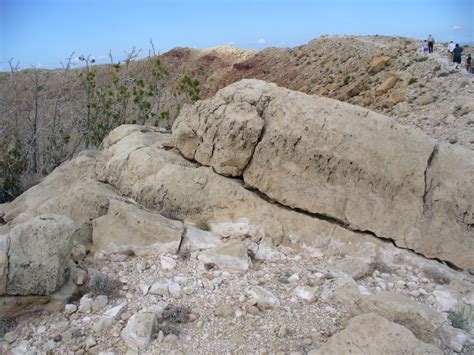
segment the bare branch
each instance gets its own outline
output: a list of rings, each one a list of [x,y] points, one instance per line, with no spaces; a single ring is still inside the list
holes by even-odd
[[[156,56],[156,52],[154,44],[152,39],[150,37],[149,42],[150,40],[151,50],[153,54],[153,56]]]

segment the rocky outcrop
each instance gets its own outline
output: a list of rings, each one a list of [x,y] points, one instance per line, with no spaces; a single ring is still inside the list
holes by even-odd
[[[60,215],[40,215],[27,222],[17,225],[11,229],[9,233],[0,237],[2,241],[0,248],[2,248],[0,270],[4,271],[0,277],[2,294],[13,295],[48,295],[59,289],[67,280],[69,276],[67,264],[77,226],[68,218]]]
[[[4,207],[4,219],[10,226],[24,222],[40,214],[57,214],[66,216],[78,225],[80,229],[75,238],[82,243],[92,243],[92,220],[106,214],[108,209],[109,200],[113,198],[120,198],[111,187],[97,181],[95,177],[95,153],[86,151],[56,169],[39,184],[33,187]]]
[[[173,143],[186,156],[211,167],[217,172],[242,177],[246,185],[259,191],[280,204],[314,215],[332,219],[354,230],[371,232],[379,237],[393,240],[398,246],[414,250],[428,257],[441,259],[463,268],[474,267],[474,232],[472,227],[474,191],[468,187],[474,185],[474,158],[471,151],[438,143],[421,132],[397,125],[389,118],[364,109],[329,99],[308,96],[256,80],[244,80],[220,90],[214,98],[198,103],[182,112],[173,126]],[[246,117],[258,115],[265,123],[259,131],[259,125],[253,125],[250,133],[229,134],[217,127],[239,127],[235,117],[240,114]],[[237,147],[245,147],[246,156],[253,150],[253,154],[248,163],[240,159],[238,164],[227,157],[238,156],[243,152],[235,152]],[[227,146],[217,145],[222,141],[232,142]],[[206,151],[202,156],[195,152]]]
[[[389,321],[384,318],[371,313],[356,316],[349,321],[348,325],[344,330],[330,338],[326,343],[316,350],[309,352],[312,355],[351,354],[363,355],[368,354],[420,354],[430,355],[437,354],[441,355],[442,351],[431,345],[423,342],[419,340],[407,329],[395,323]]]
[[[443,324],[445,320],[441,314],[426,306],[415,302],[405,296],[392,292],[382,292],[375,295],[363,296],[358,303],[359,309],[362,313],[375,313],[389,320],[404,326],[414,333],[417,338],[427,342],[433,338],[436,332]]]
[[[111,200],[107,215],[98,218],[93,221],[93,237],[94,247],[101,250],[118,253],[127,253],[131,252],[136,255],[159,254],[169,252],[177,252],[184,230],[182,222],[170,220],[156,213],[149,212],[141,209],[134,205],[116,200]]]
[[[277,245],[283,242],[298,242],[318,246],[326,245],[330,237],[346,238],[347,231],[341,228],[335,228],[334,224],[279,207],[266,201],[247,189],[237,180],[226,178],[213,172],[211,168],[198,166],[185,160],[178,152],[167,148],[171,144],[170,137],[152,128],[147,128],[131,125],[124,125],[114,130],[108,137],[118,137],[115,142],[108,138],[104,142],[104,148],[99,153],[96,166],[97,176],[101,181],[112,184],[123,194],[132,198],[145,207],[159,212],[165,216],[175,219],[179,219],[199,225],[205,225],[210,231],[227,238],[246,238],[258,241],[267,236]]]

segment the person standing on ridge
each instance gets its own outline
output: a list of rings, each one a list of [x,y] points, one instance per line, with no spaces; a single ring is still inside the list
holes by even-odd
[[[453,51],[455,47],[455,45],[453,41],[449,41],[451,42],[449,43],[447,48],[448,52],[448,55],[450,59],[450,62],[453,62]]]
[[[428,44],[427,40],[423,40],[425,41],[422,44],[422,50],[424,54],[427,54],[429,49],[428,46]]]
[[[471,54],[469,54],[466,60],[466,69],[468,73],[471,73],[471,65],[472,61]]]
[[[429,53],[433,53],[434,41],[435,43],[433,36],[430,34],[428,37],[428,43]]]
[[[456,63],[456,70],[458,67],[460,63],[461,65],[461,54],[463,50],[459,45],[460,44],[456,44],[454,49],[453,52],[453,62]]]

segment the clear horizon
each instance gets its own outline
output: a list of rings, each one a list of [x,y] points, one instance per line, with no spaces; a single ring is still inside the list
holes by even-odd
[[[299,0],[205,0],[201,1],[183,0],[62,0],[0,0],[0,71],[9,70],[8,59],[19,60],[21,69],[32,67],[45,68],[56,68],[74,51],[74,61],[77,65],[79,55],[92,55],[98,64],[109,63],[108,54],[110,48],[116,60],[121,60],[133,46],[142,49],[141,57],[148,55],[151,38],[158,52],[163,52],[175,47],[203,48],[226,44],[230,44],[240,48],[258,50],[267,47],[291,47],[303,44],[322,35],[378,35],[401,36],[424,40],[430,33],[439,41],[454,41],[460,43],[474,43],[474,0],[438,1],[421,0],[414,2],[407,0],[393,0],[381,1],[371,0],[351,1],[347,0],[321,1]]]

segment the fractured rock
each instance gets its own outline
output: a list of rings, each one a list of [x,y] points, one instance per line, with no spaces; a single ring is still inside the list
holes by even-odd
[[[357,355],[374,354],[422,354],[427,355],[442,354],[441,350],[431,345],[418,340],[409,330],[402,326],[372,313],[357,316],[351,319],[345,329],[333,336],[324,344],[319,349],[309,352],[310,355],[351,354]]]
[[[220,268],[225,270],[237,272],[247,271],[251,264],[250,258],[249,258],[245,244],[241,242],[234,241],[218,247],[204,251],[198,254],[198,260],[205,265],[211,264],[216,265]]]
[[[72,246],[72,242],[78,227],[67,217],[58,215],[42,215],[14,227],[9,231],[8,272],[7,294],[14,295],[48,295],[59,289],[67,281],[68,273],[67,262]]]
[[[130,348],[137,350],[142,350],[146,348],[150,342],[153,331],[156,321],[156,314],[152,312],[148,312],[142,311],[134,315],[128,320],[127,324],[121,333],[121,337]]]
[[[191,251],[191,252],[214,248],[221,245],[223,243],[220,237],[216,234],[212,232],[199,229],[193,226],[188,225],[183,240],[182,250]]]
[[[159,254],[169,252],[176,252],[180,242],[183,231],[183,226],[181,222],[168,219],[156,213],[149,212],[139,208],[131,204],[115,200],[111,200],[107,214],[94,220],[93,225],[93,241],[96,248],[111,252],[119,252],[123,253],[132,252],[137,255],[144,255]]]
[[[225,138],[224,133],[216,130],[212,120],[204,121],[202,112],[207,107],[210,116],[215,105],[225,105],[230,111],[238,104],[253,104],[265,122],[260,139],[254,143],[253,159],[235,175],[242,175],[246,185],[259,191],[271,199],[289,207],[334,218],[356,230],[369,231],[380,237],[391,239],[400,247],[412,249],[426,256],[445,260],[463,268],[474,266],[473,230],[469,227],[473,224],[472,204],[474,191],[466,187],[474,185],[474,158],[471,150],[439,143],[420,132],[397,124],[388,117],[354,106],[326,98],[309,96],[256,80],[243,80],[219,91],[214,98],[199,102],[193,110],[184,111],[175,122],[176,127],[201,125],[200,130],[194,131],[195,140],[205,139],[205,131],[214,130],[213,141]],[[378,93],[384,93],[396,84],[399,76],[392,74],[379,88]],[[220,163],[210,160],[205,162],[217,171]],[[180,142],[180,129],[173,133],[173,142]],[[450,235],[450,242],[446,244],[445,235]],[[231,147],[228,154],[232,154],[235,147]],[[229,113],[220,118],[225,119]]]
[[[440,327],[441,327],[445,320],[442,314],[435,311],[423,304],[420,304],[403,295],[392,292],[382,292],[377,294],[361,297],[358,305],[362,313],[376,313],[389,320],[402,325],[412,331],[416,337],[424,341],[429,341]]]
[[[247,289],[246,293],[249,298],[249,302],[251,305],[255,305],[261,310],[275,308],[280,306],[280,300],[272,293],[264,288],[260,286],[255,285]]]

